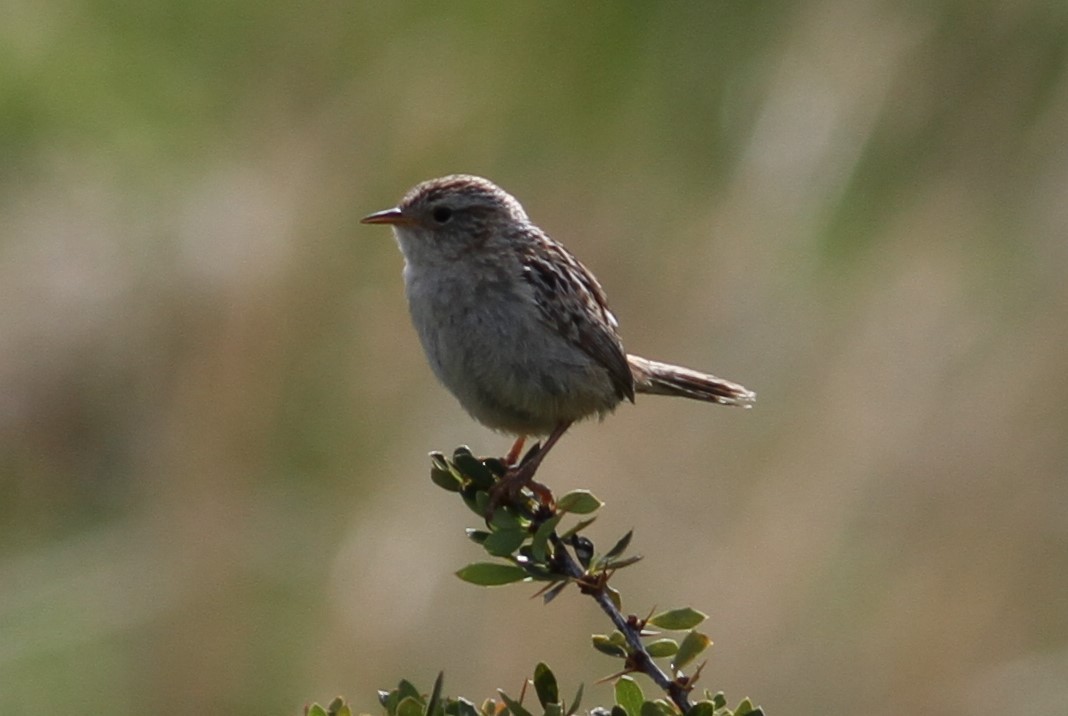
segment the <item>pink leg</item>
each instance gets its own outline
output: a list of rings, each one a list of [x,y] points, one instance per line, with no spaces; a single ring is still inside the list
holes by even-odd
[[[505,465],[510,468],[514,466],[518,463],[525,441],[525,436],[519,435],[513,445],[505,457]]]
[[[542,446],[522,464],[509,468],[508,472],[492,490],[490,510],[505,501],[514,499],[524,487],[529,487],[543,504],[552,504],[552,495],[548,488],[533,481],[533,477],[543,459],[551,449],[567,430],[572,423],[568,422],[557,425]]]
[[[528,482],[533,476],[541,462],[550,450],[568,429],[571,423],[562,423],[554,429],[545,442],[531,458],[517,468],[516,474],[522,474]]]

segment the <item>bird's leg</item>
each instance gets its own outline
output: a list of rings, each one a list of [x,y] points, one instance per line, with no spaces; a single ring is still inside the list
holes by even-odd
[[[570,422],[558,424],[543,444],[535,448],[521,464],[511,466],[506,474],[491,490],[491,510],[504,502],[514,501],[524,487],[529,487],[542,505],[551,505],[553,500],[551,491],[543,485],[534,481],[533,477],[543,459],[570,426]],[[516,441],[519,446],[521,451],[521,441]],[[517,452],[514,445],[512,450]]]
[[[504,460],[506,467],[511,468],[517,465],[524,445],[526,437],[520,434],[507,454]]]

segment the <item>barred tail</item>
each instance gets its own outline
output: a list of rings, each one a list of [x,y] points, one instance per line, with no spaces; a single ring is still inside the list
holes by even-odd
[[[634,355],[628,355],[627,359],[634,379],[635,392],[639,393],[685,397],[708,402],[749,408],[755,400],[755,393],[740,385],[717,377],[682,367],[648,360]]]

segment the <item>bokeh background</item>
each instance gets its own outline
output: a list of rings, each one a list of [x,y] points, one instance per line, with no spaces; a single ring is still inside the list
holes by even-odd
[[[521,198],[533,218],[596,270],[612,300],[631,351],[711,370],[758,390],[759,406],[748,412],[653,398],[572,431],[542,473],[558,491],[587,486],[609,504],[591,535],[605,546],[631,527],[644,562],[616,577],[630,611],[690,604],[707,612],[714,644],[702,684],[762,703],[771,714],[1068,713],[1068,5],[1062,2],[832,0],[699,3],[411,3],[6,1],[0,35],[0,713],[289,714],[342,692],[360,709],[376,713],[375,692],[406,676],[426,686],[445,668],[449,692],[477,699],[518,687],[539,659],[554,666],[567,693],[586,681],[589,704],[607,701],[610,687],[591,685],[617,665],[589,648],[589,634],[608,628],[595,606],[571,593],[544,608],[528,586],[479,591],[450,573],[481,554],[461,533],[478,520],[428,482],[427,451],[463,444],[498,455],[510,441],[473,424],[431,376],[406,317],[398,253],[386,229],[359,225],[361,215],[390,206],[416,181],[458,171],[487,175]]]

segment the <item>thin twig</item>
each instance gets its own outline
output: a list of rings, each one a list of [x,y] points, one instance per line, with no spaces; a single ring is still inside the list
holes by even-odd
[[[648,676],[665,692],[684,714],[688,712],[692,706],[687,689],[671,678],[653,661],[640,638],[639,630],[634,628],[617,608],[608,593],[605,584],[601,583],[597,587],[583,590],[590,594],[616,627],[624,636],[631,650],[631,663],[640,671]],[[554,532],[550,539],[554,546],[565,573],[580,582],[586,576],[585,572],[572,556],[561,538]]]

